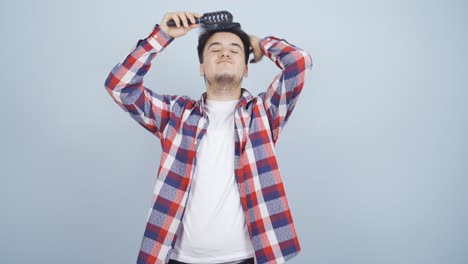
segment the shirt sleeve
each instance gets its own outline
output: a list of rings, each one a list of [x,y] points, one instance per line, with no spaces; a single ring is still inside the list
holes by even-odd
[[[135,48],[128,54],[124,60],[113,67],[105,82],[105,87],[107,91],[116,103],[143,127],[161,139],[163,131],[171,116],[171,105],[179,97],[170,95],[161,95],[145,87],[143,83],[144,77],[151,66],[151,62],[159,52],[160,52],[174,40],[170,37],[156,25],[151,33],[148,37],[139,40]]]
[[[312,58],[307,52],[289,43],[285,39],[280,39],[270,36],[260,40],[260,47],[263,53],[273,61],[282,71],[277,75],[269,86],[266,92],[259,94],[263,101],[272,133],[273,141],[276,143],[279,134],[286,123],[290,115],[294,108],[302,89],[307,71],[312,68]]]

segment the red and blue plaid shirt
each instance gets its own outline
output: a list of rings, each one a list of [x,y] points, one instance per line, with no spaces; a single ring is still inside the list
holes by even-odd
[[[262,52],[272,60],[282,71],[275,78],[266,91],[254,97],[243,88],[240,100],[235,110],[235,177],[246,222],[254,250],[256,263],[283,263],[299,253],[300,247],[277,163],[274,147],[279,134],[294,108],[303,86],[306,71],[312,67],[311,55],[281,39],[271,36],[261,39],[260,44]],[[197,149],[207,129],[208,121],[204,108],[205,92],[198,101],[185,96],[160,95],[144,86],[143,80],[151,65],[151,60],[173,40],[156,25],[151,33],[147,38],[139,40],[136,46],[126,58],[112,69],[105,82],[105,87],[115,102],[143,127],[160,139],[162,152],[153,198],[153,202],[148,214],[146,227],[138,256],[137,263],[152,263],[163,264],[169,261],[173,247],[177,238],[176,234],[181,222],[190,192],[192,178],[197,161],[196,156]]]

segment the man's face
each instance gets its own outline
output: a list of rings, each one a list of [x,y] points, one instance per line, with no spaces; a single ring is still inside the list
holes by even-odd
[[[228,32],[218,32],[211,36],[208,40],[204,48],[203,57],[203,62],[200,66],[200,74],[205,77],[208,83],[221,82],[234,82],[231,84],[236,84],[240,82],[244,76],[247,76],[248,67],[245,63],[245,56],[243,44],[240,38],[235,34]]]

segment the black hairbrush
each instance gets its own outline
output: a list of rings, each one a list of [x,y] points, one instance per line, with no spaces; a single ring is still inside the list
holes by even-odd
[[[221,24],[228,24],[232,23],[233,19],[233,17],[231,13],[227,11],[219,11],[215,12],[212,12],[203,14],[200,18],[195,18],[195,22],[198,23],[203,24],[204,26],[211,27],[208,25]],[[169,26],[176,26],[175,21],[171,20],[167,22],[168,27]],[[188,25],[192,24],[189,19],[188,21]]]

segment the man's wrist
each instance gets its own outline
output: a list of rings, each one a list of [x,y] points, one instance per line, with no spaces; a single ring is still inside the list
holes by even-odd
[[[148,42],[155,48],[158,49],[162,49],[169,45],[169,44],[175,39],[171,37],[159,27],[159,24],[156,24],[153,29],[153,30],[147,38]]]
[[[167,41],[171,41],[175,38],[173,38],[163,30],[161,28],[159,25],[160,24],[156,24],[153,29],[152,33],[150,35],[151,37],[155,37],[156,38],[155,36],[161,37]]]
[[[263,39],[262,37],[259,41],[260,51],[261,49],[262,53],[266,55],[267,53],[265,48],[267,44],[270,40],[270,37],[264,37]]]

